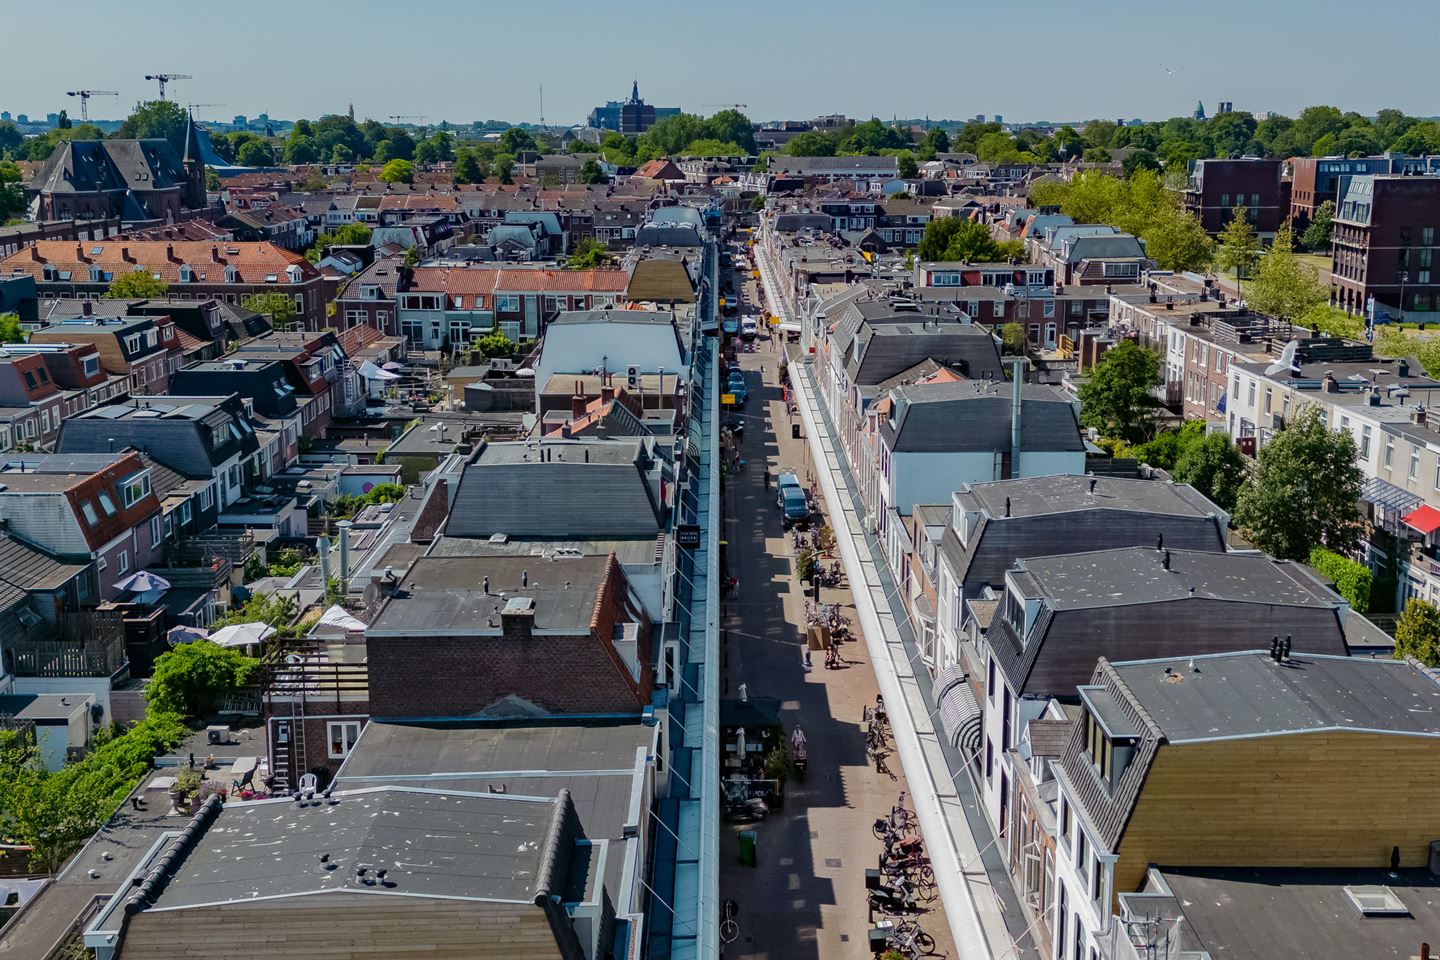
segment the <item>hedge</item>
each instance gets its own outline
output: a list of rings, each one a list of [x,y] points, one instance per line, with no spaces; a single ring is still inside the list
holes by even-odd
[[[1350,605],[1355,612],[1365,614],[1369,612],[1371,605],[1372,571],[1365,565],[1322,547],[1316,547],[1311,550],[1308,563],[1321,574],[1335,583],[1337,591]]]

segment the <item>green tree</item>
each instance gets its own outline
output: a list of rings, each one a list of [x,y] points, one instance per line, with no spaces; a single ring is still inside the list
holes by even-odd
[[[1316,571],[1334,583],[1336,590],[1350,605],[1351,609],[1360,614],[1370,613],[1373,573],[1367,565],[1319,546],[1312,549],[1307,561]]]
[[[26,334],[21,326],[18,314],[14,313],[2,313],[0,317],[0,343],[21,343],[26,341]]]
[[[165,281],[158,279],[152,274],[142,269],[126,272],[113,279],[103,296],[107,299],[156,299],[165,297],[168,292],[169,286]]]
[[[1332,225],[1336,207],[1332,200],[1324,200],[1317,206],[1313,217],[1302,236],[1302,242],[1306,249],[1313,252],[1329,253],[1331,246]]]
[[[525,151],[533,151],[537,149],[537,144],[533,136],[526,130],[516,127],[512,127],[503,132],[499,139],[499,146],[501,150],[512,155],[516,155]]]
[[[267,292],[246,296],[242,301],[243,307],[256,313],[269,316],[272,326],[278,329],[287,326],[297,318],[297,310],[294,300],[286,294],[278,292]]]
[[[678,153],[683,156],[698,157],[727,157],[745,155],[745,149],[733,142],[724,142],[711,138],[703,138],[693,141]]]
[[[513,184],[513,177],[514,157],[508,153],[496,153],[493,163],[498,182],[505,185]]]
[[[1207,270],[1214,257],[1215,246],[1195,215],[1165,206],[1157,212],[1143,230],[1147,255],[1156,261],[1159,267],[1174,271]]]
[[[212,712],[224,697],[247,685],[257,673],[260,661],[235,649],[222,647],[208,640],[202,639],[180,645],[156,658],[151,679],[145,690],[147,708],[188,717],[202,717]]]
[[[0,158],[6,157],[17,158],[25,139],[11,120],[0,121]]]
[[[918,174],[918,166],[914,157],[910,151],[901,151],[897,156],[897,170],[898,176],[904,179],[914,179]]]
[[[1078,393],[1081,402],[1080,421],[1083,425],[1096,427],[1102,434],[1133,444],[1147,440],[1153,431],[1154,415],[1159,402],[1152,392],[1163,383],[1158,354],[1127,340],[1108,350],[1080,385]]]
[[[1397,660],[1412,657],[1429,667],[1440,666],[1440,609],[1433,604],[1417,597],[1411,597],[1407,602],[1397,623],[1395,635],[1396,644],[1394,655]]]
[[[0,223],[3,223],[21,214],[25,207],[23,190],[21,183],[23,176],[19,166],[11,160],[0,161]]]
[[[285,159],[288,164],[308,164],[317,162],[319,158],[319,150],[315,140],[309,137],[292,137],[287,143],[285,149]]]
[[[1013,355],[1025,355],[1027,348],[1027,340],[1024,327],[1017,323],[1006,323],[1000,326],[1000,335],[1004,352]]]
[[[933,219],[927,224],[917,252],[921,261],[959,261],[984,262],[998,260],[1001,254],[1000,247],[985,225],[965,218],[955,217]]]
[[[486,358],[505,357],[513,355],[516,345],[509,337],[497,329],[491,332],[475,341],[475,345]]]
[[[12,748],[0,757],[0,836],[32,847],[30,867],[52,874],[112,815],[144,774],[150,769],[155,756],[180,744],[188,733],[180,716],[150,710],[146,719],[131,729],[97,746],[89,755],[52,773],[43,769],[33,759]]]
[[[1244,459],[1224,432],[1211,432],[1184,448],[1177,460],[1172,476],[1178,482],[1190,484],[1206,497],[1226,511],[1233,510],[1246,474],[1246,465]]]
[[[168,140],[178,154],[183,154],[189,120],[187,112],[178,104],[168,100],[156,100],[142,103],[124,121],[113,136],[118,139],[139,139],[162,138]]]
[[[1316,270],[1298,258],[1294,252],[1292,231],[1287,220],[1277,230],[1274,241],[1269,250],[1261,259],[1248,293],[1248,302],[1255,310],[1294,321],[1312,309],[1325,304],[1328,299],[1328,290],[1319,282]]]
[[[835,139],[820,131],[806,131],[792,138],[785,146],[784,151],[787,155],[804,157],[825,156],[836,156],[837,149]]]
[[[602,184],[607,182],[607,178],[600,167],[598,162],[592,157],[583,161],[577,173],[577,181],[582,184]]]
[[[762,194],[758,194],[750,201],[750,210],[758,212],[764,210],[766,205],[766,197]]]
[[[605,245],[590,237],[585,237],[578,242],[567,260],[567,265],[572,269],[592,269],[601,265],[607,260],[607,251]]]
[[[218,192],[222,187],[222,181],[215,169],[207,166],[205,170],[205,189],[209,192]]]
[[[241,166],[254,166],[261,167],[274,165],[276,161],[274,149],[269,142],[259,139],[253,139],[244,143],[238,150],[236,154],[236,162]]]
[[[1141,170],[1161,170],[1160,161],[1152,151],[1142,148],[1136,148],[1126,155],[1121,164],[1123,177],[1129,178]]]
[[[485,179],[484,172],[473,150],[469,148],[461,148],[456,151],[452,179],[455,184],[476,184],[483,183]]]
[[[926,132],[925,145],[931,155],[951,152],[951,138],[943,128],[935,127]]]
[[[1215,253],[1215,262],[1222,270],[1235,270],[1238,290],[1245,277],[1249,276],[1259,261],[1261,255],[1259,243],[1254,229],[1249,221],[1245,207],[1237,205],[1230,220],[1219,235]]]
[[[418,245],[407,248],[403,260],[404,267],[413,267],[420,263],[423,258],[423,253]]]
[[[1339,553],[1350,553],[1356,545],[1361,526],[1357,505],[1364,475],[1354,462],[1354,442],[1349,432],[1331,433],[1317,404],[1303,404],[1293,419],[1260,450],[1256,467],[1239,493],[1233,519],[1250,541],[1265,552],[1282,559],[1306,560],[1314,546],[1324,545]]]
[[[388,182],[399,182],[408,184],[412,182],[414,177],[414,167],[410,161],[396,158],[386,162],[379,175],[380,180]]]

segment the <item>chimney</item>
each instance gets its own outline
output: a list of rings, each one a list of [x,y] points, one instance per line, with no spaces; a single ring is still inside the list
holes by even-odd
[[[1157,550],[1164,549],[1164,540],[1163,531],[1157,535]]]
[[[525,642],[531,640],[534,623],[534,601],[530,598],[517,596],[510,599],[500,610],[502,635],[506,640]]]
[[[317,540],[318,557],[322,583],[328,584],[331,574],[331,543],[329,537],[322,535]]]
[[[1425,426],[1427,422],[1427,414],[1423,404],[1417,404],[1413,411],[1412,416],[1413,422],[1417,425]]]
[[[176,260],[174,253],[173,244],[167,244],[166,249],[166,258],[167,262],[175,262]]]
[[[91,300],[87,299],[82,302],[82,316],[88,317],[93,314],[93,304]]]
[[[46,262],[40,252],[37,244],[31,244],[29,248],[32,260],[38,263]]]
[[[1327,371],[1322,381],[1322,388],[1325,393],[1339,393],[1339,387],[1338,382],[1331,372]]]
[[[211,255],[212,262],[219,264],[223,262],[219,252],[218,245],[212,244]]]
[[[339,532],[340,572],[339,578],[342,592],[348,590],[348,583],[350,572],[350,529],[353,523],[348,520],[341,520],[337,524]]]
[[[90,262],[86,256],[85,257],[83,246],[77,242],[75,249],[75,256],[77,261],[86,263]]]
[[[1270,656],[1274,661],[1279,662],[1280,656],[1280,642],[1278,634],[1272,636],[1272,640],[1270,646]]]
[[[1012,363],[1011,459],[1009,475],[1013,478],[1021,476],[1020,465],[1021,461],[1022,435],[1021,423],[1022,417],[1022,388],[1025,363],[1023,359],[1016,359]]]
[[[121,259],[125,262],[133,262],[128,246],[122,246],[121,251]]]
[[[1408,360],[1404,358],[1400,358],[1397,362],[1396,373],[1399,378],[1408,378],[1410,371]]]
[[[1292,635],[1287,634],[1281,644],[1280,651],[1282,660],[1288,662],[1290,658],[1292,643]]]
[[[1162,568],[1168,572],[1171,568],[1171,557],[1169,549],[1162,551]]]
[[[1093,497],[1099,479],[1093,476],[1089,478],[1088,487],[1088,493]]]
[[[600,393],[602,401],[607,403],[613,400],[615,396],[615,390],[613,386],[607,385],[602,387]]]
[[[1005,509],[1004,516],[1007,518],[1011,516],[1011,498],[1007,496],[1005,500]]]
[[[490,591],[490,582],[488,576],[484,576],[482,579],[482,591],[484,595],[489,595]]]
[[[528,588],[529,582],[528,574],[528,570],[522,570],[521,583],[522,588]]]
[[[572,402],[571,411],[572,419],[578,420],[584,417],[586,413],[587,401],[582,389],[581,383],[577,380],[575,394],[571,397]]]

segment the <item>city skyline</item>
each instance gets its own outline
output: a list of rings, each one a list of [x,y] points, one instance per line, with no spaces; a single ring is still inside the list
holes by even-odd
[[[202,104],[196,114],[213,121],[263,113],[288,119],[343,112],[353,101],[358,118],[421,114],[423,122],[540,121],[543,81],[545,121],[557,125],[578,125],[595,105],[627,96],[635,79],[647,101],[707,114],[739,102],[752,120],[796,119],[837,112],[853,116],[962,118],[998,113],[1015,122],[1188,116],[1197,102],[1233,101],[1238,110],[1295,114],[1308,105],[1327,104],[1369,115],[1389,106],[1420,117],[1440,114],[1440,93],[1429,52],[1440,37],[1440,8],[1413,0],[1402,1],[1400,15],[1421,26],[1387,39],[1387,72],[1341,76],[1321,52],[1349,7],[1327,0],[1306,6],[1303,17],[1281,6],[1254,7],[1227,0],[1207,7],[1206,24],[1240,23],[1244,28],[1202,44],[1188,38],[1194,18],[1123,0],[1110,6],[1111,17],[1079,17],[1057,0],[1038,0],[1015,41],[1006,41],[1013,22],[1002,12],[920,2],[901,24],[871,23],[875,12],[851,0],[828,4],[821,18],[812,7],[774,8],[743,0],[717,12],[633,2],[622,37],[609,10],[562,3],[567,31],[545,35],[550,51],[545,71],[535,69],[533,46],[517,43],[484,44],[483,36],[532,37],[555,16],[517,8],[482,11],[452,0],[427,3],[432,16],[481,39],[473,59],[441,58],[433,48],[399,47],[367,12],[389,13],[368,0],[353,5],[358,14],[336,24],[320,9],[284,7],[270,0],[252,5],[257,17],[285,15],[297,35],[329,34],[335,62],[293,64],[259,73],[248,44],[216,45],[210,27],[144,14],[163,8],[147,0],[121,8],[86,1],[78,20],[101,28],[66,41],[73,60],[64,80],[54,79],[52,52],[25,39],[43,29],[48,15],[37,8],[11,7],[0,35],[0,109],[40,117],[64,109],[78,118],[78,103],[65,92],[82,87],[120,91],[91,101],[93,116],[122,118],[135,102],[154,98],[157,87],[144,75],[162,71],[194,75],[171,85],[166,95],[177,102]],[[861,64],[834,54],[875,29],[906,49],[907,71],[857,74]],[[167,51],[118,59],[106,55],[118,44]],[[1033,53],[1047,50],[1060,54],[1052,63]],[[616,44],[611,57],[602,47],[607,37]]]

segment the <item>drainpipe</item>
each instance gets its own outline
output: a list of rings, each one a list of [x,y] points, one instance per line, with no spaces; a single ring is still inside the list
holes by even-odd
[[[1017,359],[1012,362],[1012,417],[1010,478],[1020,478],[1022,407],[1022,388],[1025,360]]]

